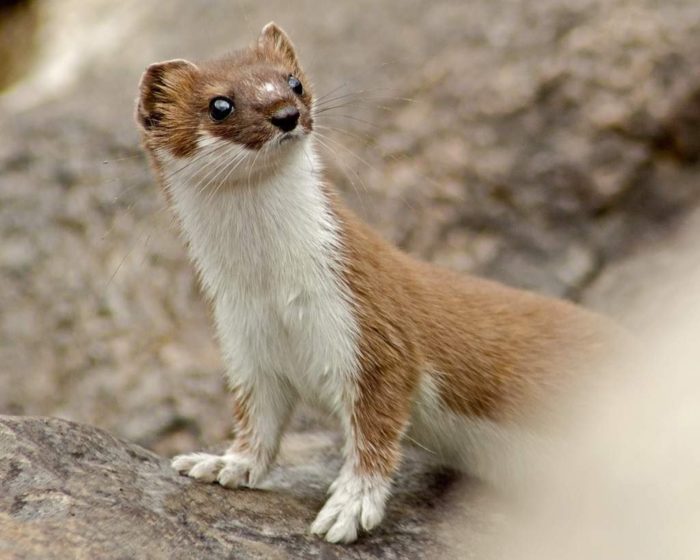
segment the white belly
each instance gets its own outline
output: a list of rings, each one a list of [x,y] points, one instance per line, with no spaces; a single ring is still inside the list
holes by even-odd
[[[255,376],[276,376],[282,378],[296,389],[302,399],[332,410],[338,407],[343,392],[356,373],[356,361],[354,320],[348,303],[342,295],[325,289],[311,293],[299,287],[290,291],[288,286],[279,286],[275,289],[254,295],[227,298],[215,307],[217,327],[228,368],[230,383],[255,383]]]

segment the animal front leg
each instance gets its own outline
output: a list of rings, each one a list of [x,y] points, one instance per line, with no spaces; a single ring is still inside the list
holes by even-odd
[[[349,543],[356,540],[360,530],[369,531],[379,525],[384,516],[386,502],[389,496],[393,476],[400,462],[400,439],[407,425],[410,411],[410,394],[399,394],[384,385],[361,388],[346,421],[346,459],[338,476],[329,489],[330,496],[312,524],[311,531],[330,542],[339,543]]]
[[[250,387],[237,386],[234,390],[234,406],[235,434],[233,442],[224,454],[194,453],[176,456],[171,465],[179,472],[203,482],[217,482],[223,486],[232,488],[257,486],[266,475],[277,454],[283,429],[289,419],[296,397],[295,392],[277,379],[260,376]]]

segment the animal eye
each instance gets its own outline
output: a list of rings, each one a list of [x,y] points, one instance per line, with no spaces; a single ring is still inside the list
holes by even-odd
[[[211,100],[209,106],[209,112],[212,119],[216,121],[222,121],[228,117],[233,112],[234,108],[233,102],[227,97],[219,96],[221,97],[216,97]]]
[[[300,81],[295,77],[290,75],[288,78],[288,83],[293,92],[298,95],[302,95],[303,93],[303,87]]]

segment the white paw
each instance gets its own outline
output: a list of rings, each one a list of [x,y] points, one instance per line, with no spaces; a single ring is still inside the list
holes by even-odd
[[[204,482],[217,482],[223,486],[231,488],[256,486],[265,475],[266,469],[256,463],[250,458],[244,455],[236,453],[227,453],[223,455],[216,455],[205,453],[192,453],[174,457],[171,463],[172,467],[180,473]]]
[[[331,486],[332,494],[318,514],[311,527],[311,532],[317,535],[322,536],[328,541],[334,543],[350,543],[357,539],[360,528],[369,531],[380,523],[384,515],[385,503],[389,493],[390,481],[377,477],[365,477],[341,474]]]

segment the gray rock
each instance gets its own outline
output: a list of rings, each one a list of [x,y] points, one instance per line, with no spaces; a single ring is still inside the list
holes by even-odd
[[[134,558],[165,559],[268,559],[287,558],[366,559],[439,558],[445,552],[435,538],[456,480],[453,474],[430,470],[415,459],[407,460],[390,503],[387,519],[380,529],[351,546],[331,545],[307,534],[307,528],[324,499],[325,490],[339,465],[338,446],[326,432],[295,434],[284,443],[281,460],[262,490],[229,490],[216,485],[202,484],[177,474],[164,459],[136,445],[130,444],[99,429],[58,419],[2,416],[0,420],[0,557],[20,560],[62,560],[68,558],[130,559]],[[488,520],[481,519],[461,532],[466,541],[482,542]],[[477,498],[469,508],[479,507]]]

